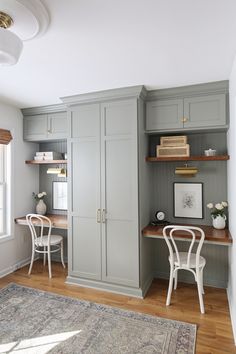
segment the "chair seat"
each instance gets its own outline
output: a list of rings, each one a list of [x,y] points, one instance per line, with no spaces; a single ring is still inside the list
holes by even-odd
[[[174,255],[174,262],[175,266],[184,267],[188,266],[187,265],[187,261],[188,253],[186,252],[179,252],[180,261],[180,265],[177,260],[177,256],[175,252]],[[191,254],[190,259],[190,268],[196,268],[196,254]],[[199,258],[199,267],[201,267],[205,266],[206,262],[205,258],[201,256]],[[170,260],[170,257],[169,258]]]
[[[50,245],[55,245],[60,244],[63,239],[64,238],[60,235],[51,235],[50,240]],[[41,237],[38,237],[36,243],[37,244],[41,247],[47,246],[48,244],[48,235],[46,235],[42,237],[42,240]]]

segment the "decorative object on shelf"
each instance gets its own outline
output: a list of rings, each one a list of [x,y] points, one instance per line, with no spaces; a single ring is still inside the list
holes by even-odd
[[[53,199],[52,208],[56,210],[67,210],[67,182],[63,182],[53,181],[53,189],[52,187],[53,195]]]
[[[47,206],[46,205],[43,200],[47,194],[46,192],[41,192],[37,194],[33,192],[33,196],[36,201],[37,201],[36,208],[36,213],[40,215],[45,215],[46,213]]]
[[[63,157],[61,153],[57,152],[50,151],[48,152],[36,152],[35,157],[34,155],[34,160],[38,161],[47,160],[45,161],[58,160],[62,160],[62,156]]]
[[[165,213],[163,211],[159,210],[155,213],[155,216],[158,222],[159,221],[163,221],[165,218]]]
[[[227,218],[225,213],[228,206],[228,203],[224,201],[220,202],[222,203],[216,203],[214,206],[213,203],[209,203],[207,204],[207,208],[211,210],[211,214],[212,218],[213,227],[217,229],[224,229],[226,225],[226,220]]]
[[[17,63],[23,48],[23,41],[30,40],[46,32],[49,22],[49,17],[45,7],[40,0],[0,0],[0,54],[1,52],[0,61],[0,65],[13,65]]]
[[[194,218],[203,219],[203,207],[202,203],[203,187],[203,183],[174,183],[174,217],[187,218]]]
[[[168,147],[166,146],[164,147],[160,145],[157,145],[156,152],[157,157],[189,157],[190,155],[190,148],[189,144],[185,144],[185,146],[181,146],[173,147],[174,146]]]
[[[151,224],[153,226],[165,226],[169,224],[169,222],[165,220],[165,218],[166,216],[164,211],[160,210],[158,210],[157,212],[156,210],[155,216],[156,220],[155,221],[151,221],[150,225]]]
[[[198,168],[196,167],[190,166],[189,167],[187,163],[184,165],[186,166],[176,167],[175,172],[176,175],[183,177],[195,177],[198,172]]]
[[[187,144],[187,136],[167,136],[163,137],[160,137],[160,145],[164,147],[164,146],[171,147],[171,146],[175,147],[179,146],[183,146]]]
[[[205,156],[216,156],[216,152],[218,151],[211,149],[206,150],[204,152]]]
[[[182,157],[186,156],[186,157],[190,156],[190,147],[188,143],[187,145],[187,136],[169,136],[167,137],[161,137],[160,140],[160,145],[156,145],[156,156],[159,157]]]

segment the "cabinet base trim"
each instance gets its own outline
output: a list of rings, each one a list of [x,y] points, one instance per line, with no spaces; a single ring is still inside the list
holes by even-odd
[[[144,283],[143,287],[142,288],[143,299],[145,297],[153,281],[154,277],[153,275],[150,275],[146,280]]]
[[[122,286],[95,281],[87,280],[88,279],[83,279],[71,276],[67,276],[66,281],[67,284],[79,285],[79,286],[96,289],[99,290],[103,290],[114,293],[130,296],[130,295],[135,297],[142,298],[143,298],[143,293],[141,289],[139,288],[133,288]]]

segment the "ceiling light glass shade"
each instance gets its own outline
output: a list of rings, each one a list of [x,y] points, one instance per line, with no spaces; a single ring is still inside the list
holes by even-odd
[[[0,65],[12,65],[16,64],[20,56],[23,47],[23,43],[19,37],[14,33],[6,29],[0,27]]]

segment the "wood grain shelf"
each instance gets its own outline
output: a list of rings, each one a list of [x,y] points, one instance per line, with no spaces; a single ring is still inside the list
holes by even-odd
[[[233,241],[230,233],[228,229],[219,230],[207,225],[190,225],[184,224],[187,226],[197,226],[203,229],[203,230],[205,234],[205,239],[204,243],[209,243],[216,244],[224,246],[231,245]],[[156,238],[164,239],[163,234],[163,230],[164,226],[159,226],[147,225],[142,231],[142,233],[144,237]],[[191,239],[191,236],[187,233],[183,231],[177,231],[175,235],[177,239],[182,240],[187,240]],[[200,233],[196,232],[196,239],[199,240],[200,238]]]
[[[28,164],[40,165],[41,164],[67,164],[67,160],[26,160],[25,163]]]
[[[221,155],[211,156],[207,156],[201,155],[203,156],[198,156],[180,157],[146,157],[146,161],[149,162],[159,162],[184,161],[225,161],[230,159],[230,156],[228,155]]]
[[[68,226],[67,215],[51,214],[44,215],[50,219],[52,223],[52,227],[55,228],[64,229],[68,229]],[[28,225],[26,220],[26,216],[21,217],[15,218],[15,223],[21,225]],[[33,219],[33,223],[36,225],[40,226],[40,224],[38,221],[38,220]]]

